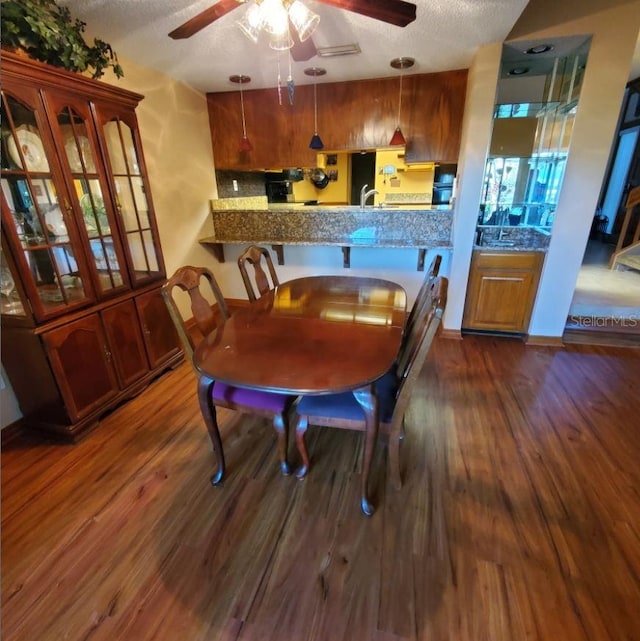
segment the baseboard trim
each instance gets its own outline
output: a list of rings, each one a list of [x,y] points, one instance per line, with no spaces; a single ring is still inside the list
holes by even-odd
[[[13,441],[24,434],[26,430],[22,419],[18,419],[18,420],[4,427],[0,432],[0,446],[3,448]]]
[[[460,329],[456,330],[457,329],[446,329],[442,328],[440,332],[440,336],[445,339],[458,340],[462,340],[463,337]]]
[[[563,337],[546,336],[538,335],[529,335],[525,338],[525,342],[527,345],[536,346],[561,347],[565,344],[564,343]]]

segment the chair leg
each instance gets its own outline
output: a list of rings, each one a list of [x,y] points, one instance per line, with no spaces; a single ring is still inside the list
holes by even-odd
[[[216,472],[211,479],[212,484],[217,485],[222,480],[225,470],[225,465],[223,449],[216,416],[216,409],[212,399],[212,389],[214,381],[207,377],[201,375],[198,379],[198,397],[201,413],[209,434],[213,447],[217,462],[217,468]]]
[[[288,438],[289,426],[288,417],[281,414],[276,414],[273,419],[273,425],[277,433],[278,443],[278,450],[282,475],[290,475],[290,468],[287,459]]]
[[[300,480],[304,479],[310,467],[310,462],[305,439],[308,422],[307,417],[303,416],[299,416],[296,423],[296,429],[295,433],[297,449],[301,459],[302,463],[296,472],[296,476]]]

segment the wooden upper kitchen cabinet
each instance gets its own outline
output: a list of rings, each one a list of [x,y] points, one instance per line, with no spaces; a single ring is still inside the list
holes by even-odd
[[[467,329],[516,333],[527,333],[531,314],[536,295],[544,254],[540,252],[516,252],[475,250],[473,254],[462,325],[462,329]]]
[[[2,361],[28,426],[73,438],[96,423],[102,414],[143,388],[154,376],[183,359],[178,338],[159,291],[166,276],[135,112],[140,95],[3,51],[2,56],[2,316]]]
[[[251,152],[239,152],[239,146],[242,135],[242,121],[239,90],[207,94],[215,167],[221,169],[264,169],[315,165],[316,152],[308,147],[314,128],[313,84],[295,87],[294,104],[290,105],[285,88],[282,93],[282,105],[276,88],[243,91],[247,134],[253,148]],[[318,132],[327,151],[352,150],[387,147],[397,124],[399,92],[399,76],[394,77],[336,83],[317,83]],[[406,162],[458,162],[466,90],[467,70],[455,70],[446,72],[403,76],[401,126],[407,142]]]

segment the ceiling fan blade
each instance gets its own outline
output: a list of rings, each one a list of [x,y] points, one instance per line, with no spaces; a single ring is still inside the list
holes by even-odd
[[[416,19],[416,4],[402,0],[317,0],[317,1],[330,6],[343,9],[398,26],[405,27]]]
[[[309,38],[302,43],[299,38],[295,28],[290,23],[290,35],[294,44],[290,50],[291,56],[294,61],[306,61],[316,56],[317,50],[312,38]]]
[[[213,22],[239,6],[244,0],[219,0],[217,3],[201,12],[168,34],[172,39],[185,39],[190,37]]]

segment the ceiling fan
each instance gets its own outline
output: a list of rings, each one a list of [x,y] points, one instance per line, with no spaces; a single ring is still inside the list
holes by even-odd
[[[357,13],[378,20],[404,28],[416,18],[416,7],[414,3],[403,0],[315,0],[323,4]],[[217,3],[206,9],[172,31],[168,35],[174,39],[186,39],[243,4],[246,0],[219,0]],[[293,59],[297,61],[310,60],[316,53],[316,49],[311,38],[301,41],[295,29],[289,29],[293,45],[290,50]],[[285,0],[286,5],[291,4]]]

